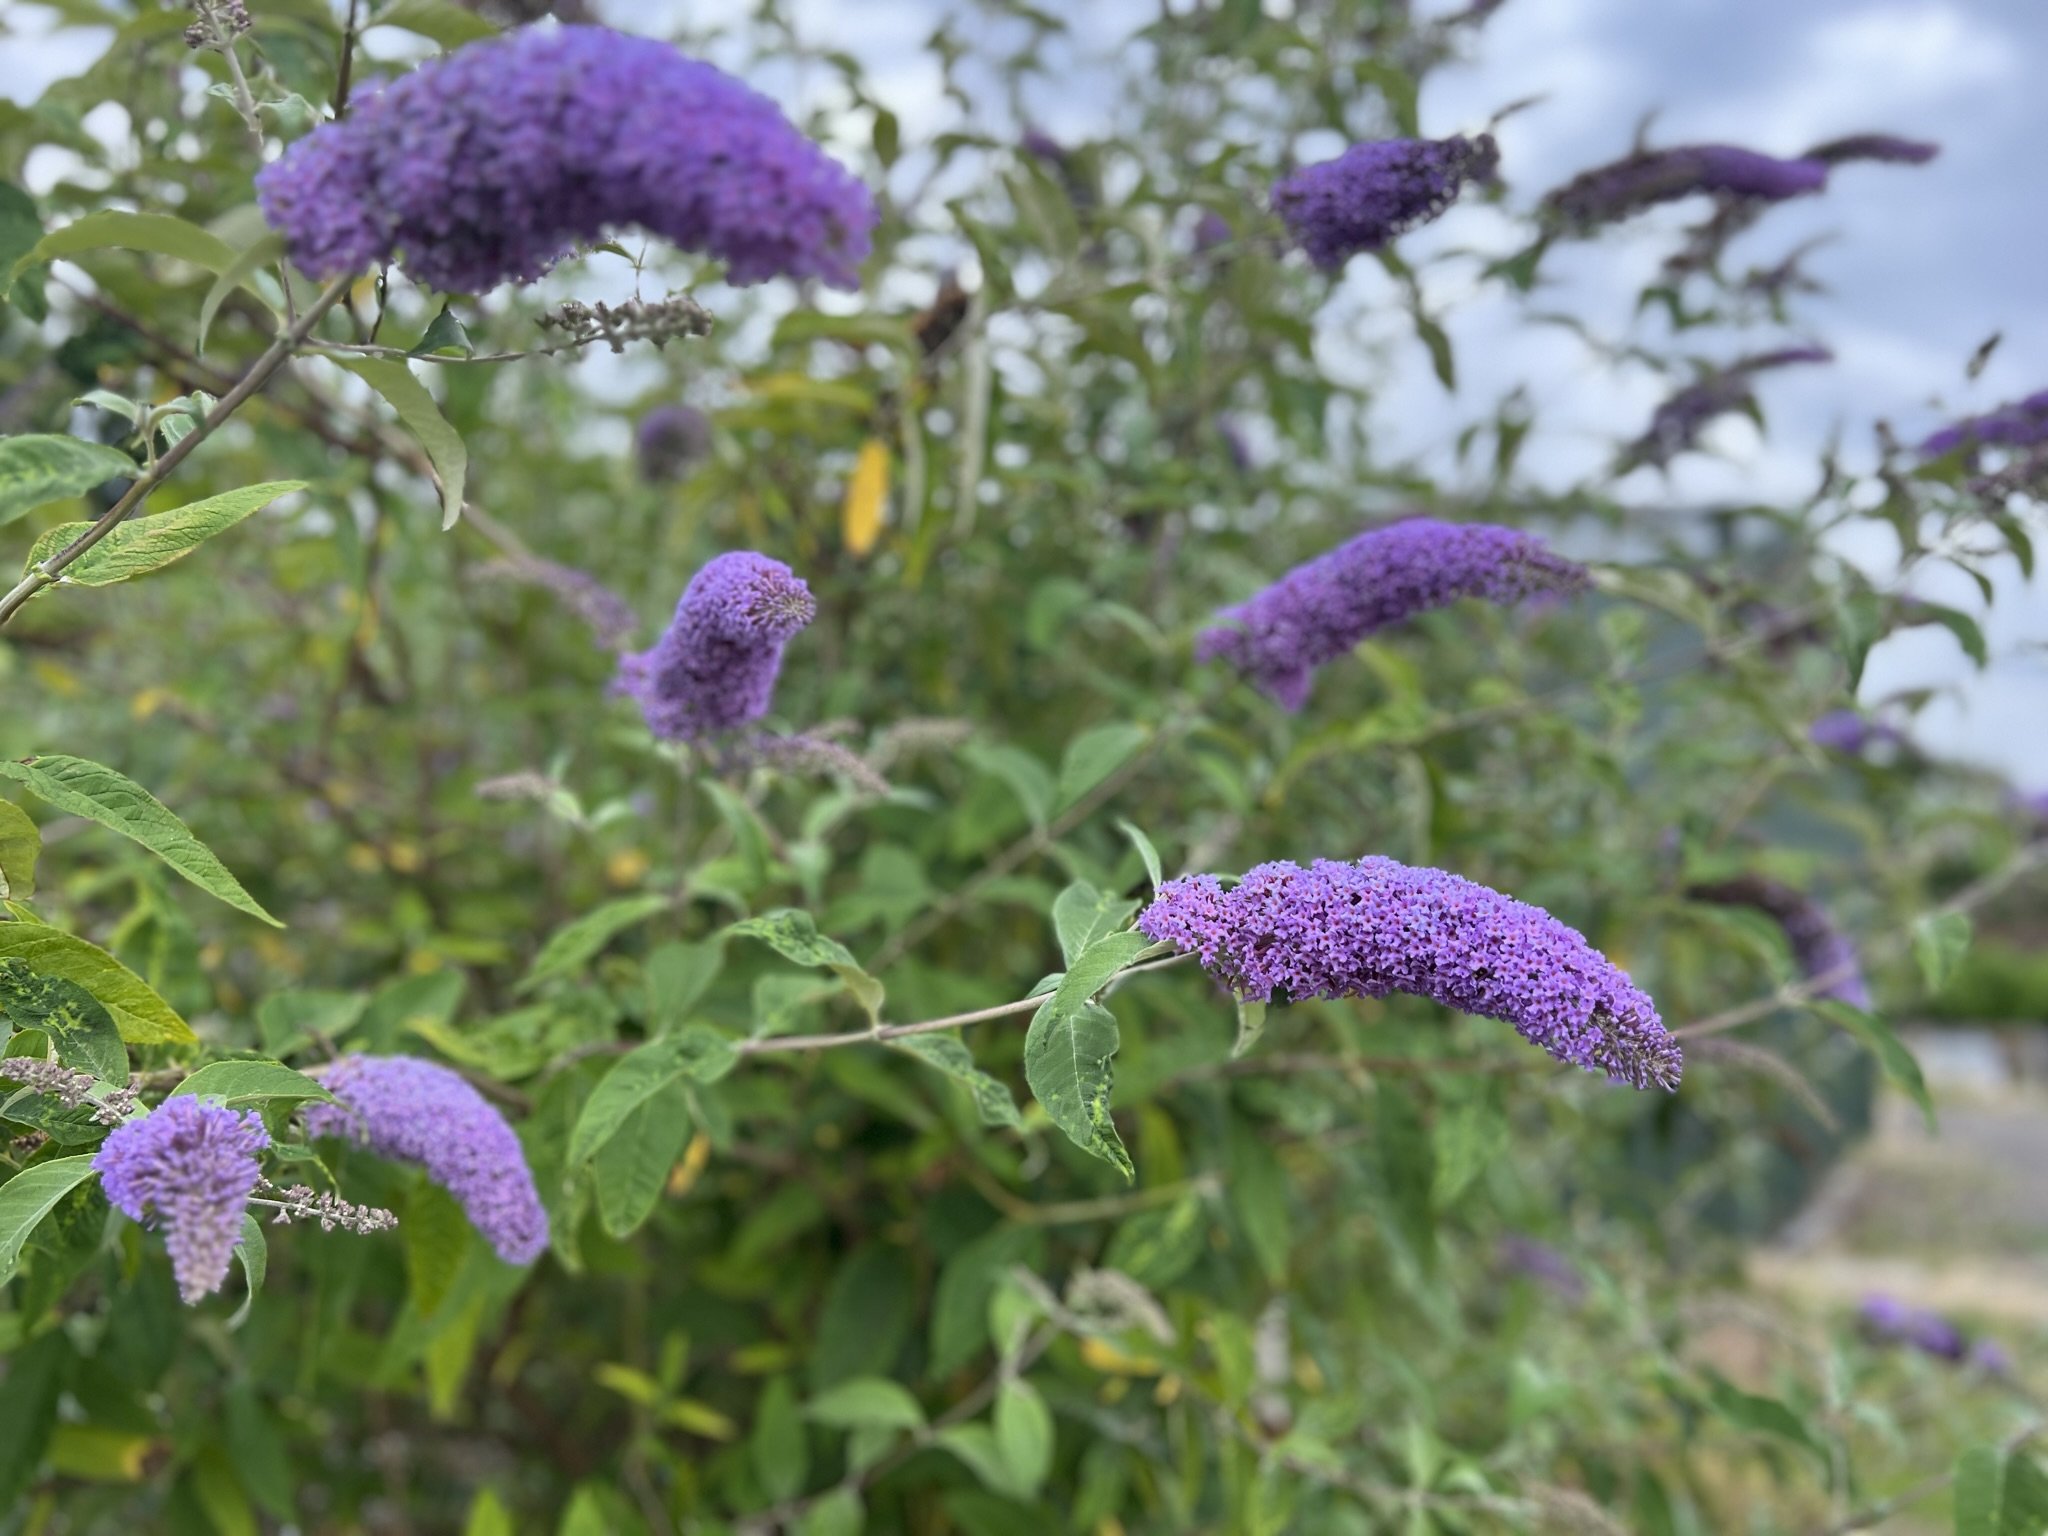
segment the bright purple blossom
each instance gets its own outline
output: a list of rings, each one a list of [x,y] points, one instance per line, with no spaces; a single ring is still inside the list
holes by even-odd
[[[792,125],[773,102],[709,64],[682,55],[666,44],[592,25],[523,29],[461,48],[356,101],[346,119],[322,125],[255,178],[265,217],[286,237],[294,262],[310,275],[330,279],[396,258],[417,281],[453,292],[483,292],[504,281],[531,282],[581,243],[632,225],[723,260],[729,280],[744,285],[782,274],[854,289],[878,215],[867,188]]]
[[[357,1055],[342,1057],[315,1075],[342,1102],[309,1104],[301,1112],[309,1135],[352,1140],[384,1158],[420,1164],[434,1182],[447,1189],[502,1259],[514,1265],[532,1262],[548,1245],[548,1221],[518,1138],[500,1113],[454,1070],[422,1058]]]
[[[231,1110],[216,1100],[174,1095],[148,1114],[120,1125],[106,1139],[92,1162],[110,1202],[133,1220],[162,1226],[181,1298],[189,1305],[220,1288],[227,1274],[249,1200],[262,1176],[257,1156],[271,1140],[255,1112]]]
[[[1297,711],[1306,701],[1314,670],[1378,630],[1467,596],[1507,605],[1544,593],[1572,594],[1585,587],[1590,577],[1584,567],[1558,556],[1533,535],[1493,524],[1454,524],[1418,517],[1370,530],[1296,568],[1246,602],[1220,611],[1218,624],[1204,631],[1197,641],[1197,659],[1224,659],[1285,708]]]
[[[1543,205],[1556,221],[1579,233],[1621,220],[1658,204],[1704,193],[1759,203],[1776,202],[1824,189],[1829,166],[1816,158],[1783,159],[1731,145],[1703,144],[1642,151],[1584,173],[1546,195]]]
[[[1372,855],[1353,864],[1319,859],[1308,870],[1286,860],[1258,865],[1227,891],[1215,875],[1182,876],[1163,885],[1136,925],[1148,937],[1198,954],[1204,969],[1243,999],[1257,1002],[1410,993],[1467,1013],[1508,1021],[1527,1039],[1559,1059],[1640,1087],[1676,1088],[1683,1069],[1682,1051],[1649,998],[1578,932],[1543,910],[1447,872]]]
[[[1940,154],[1939,144],[1878,133],[1865,133],[1841,137],[1807,149],[1801,158],[1820,161],[1831,166],[1856,161],[1898,164],[1926,164]]]
[[[1728,880],[1696,883],[1687,890],[1694,899],[1718,905],[1740,905],[1754,908],[1779,923],[1801,975],[1809,981],[1823,983],[1815,997],[1840,1001],[1868,1010],[1872,1002],[1854,941],[1836,925],[1826,910],[1809,895],[1782,882],[1759,875],[1743,875]]]
[[[642,478],[653,484],[670,483],[680,478],[710,453],[712,445],[712,425],[703,412],[681,403],[669,403],[650,408],[636,424],[634,442],[636,461]]]
[[[757,720],[768,711],[787,641],[811,622],[817,609],[809,587],[784,564],[754,552],[732,552],[714,558],[694,576],[681,597],[670,626],[651,649],[622,657],[615,690],[637,699],[652,732],[663,739],[698,740]]]
[[[1660,404],[1646,432],[1624,450],[1623,463],[1631,467],[1640,464],[1666,465],[1678,454],[1695,448],[1706,427],[1724,414],[1756,408],[1756,396],[1751,382],[1757,374],[1786,366],[1832,362],[1833,356],[1825,347],[1805,346],[1751,356],[1710,371]]]
[[[1890,1296],[1873,1293],[1862,1302],[1860,1315],[1868,1332],[1881,1341],[1906,1345],[1938,1358],[1954,1362],[1966,1359],[1969,1345],[1960,1329],[1937,1313],[1914,1307]]]
[[[1274,184],[1271,204],[1311,260],[1324,270],[1339,270],[1353,254],[1379,249],[1406,231],[1436,218],[1455,201],[1466,182],[1491,176],[1499,158],[1493,138],[1483,134],[1472,140],[1459,135],[1444,140],[1398,139],[1356,143],[1335,159],[1308,166]]]
[[[1929,436],[1922,445],[1922,452],[1929,457],[1945,454],[1960,448],[1975,449],[1982,446],[2025,448],[2048,442],[2048,389],[1985,413],[1964,419]]]

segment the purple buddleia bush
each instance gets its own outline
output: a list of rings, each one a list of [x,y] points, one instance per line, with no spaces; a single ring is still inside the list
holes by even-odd
[[[430,1178],[454,1196],[472,1223],[505,1262],[517,1265],[534,1261],[548,1246],[548,1223],[519,1140],[503,1116],[454,1070],[422,1058],[357,1055],[342,1058],[314,1074],[340,1103],[310,1103],[301,1111],[309,1136],[330,1136],[364,1145],[383,1158],[421,1164]]]
[[[1829,350],[1816,346],[1802,346],[1746,357],[1723,368],[1712,370],[1661,403],[1644,434],[1624,449],[1622,460],[1625,467],[1647,464],[1663,467],[1679,454],[1696,448],[1706,427],[1720,417],[1733,412],[1754,409],[1756,398],[1751,381],[1760,373],[1800,364],[1823,364],[1834,360]]]
[[[1828,177],[1829,164],[1814,158],[1783,159],[1729,144],[1700,144],[1641,151],[1585,172],[1543,198],[1544,213],[1556,224],[1579,234],[1626,219],[1655,205],[1701,194],[1712,194],[1748,203],[1773,203],[1823,190]]]
[[[651,649],[622,657],[615,689],[637,700],[651,732],[665,739],[695,741],[759,720],[769,709],[787,641],[812,621],[817,607],[808,586],[780,561],[742,550],[715,557],[692,578],[680,599],[670,626]]]
[[[1933,457],[1965,448],[1973,455],[1977,449],[1987,446],[2014,449],[2034,447],[2048,441],[2048,389],[1976,416],[1965,418],[1930,435],[1921,445],[1923,454]]]
[[[1682,1054],[1651,999],[1577,931],[1543,910],[1444,871],[1373,855],[1353,863],[1317,859],[1307,870],[1287,860],[1258,865],[1227,891],[1216,876],[1198,875],[1167,881],[1136,924],[1146,937],[1197,954],[1205,969],[1243,1000],[1259,1002],[1411,993],[1464,1012],[1510,1022],[1524,1038],[1565,1062],[1641,1087],[1675,1088],[1683,1070]]]
[[[1688,888],[1688,896],[1715,905],[1738,905],[1754,908],[1774,920],[1783,932],[1801,975],[1809,982],[1821,983],[1815,997],[1842,1001],[1864,1010],[1873,1004],[1854,941],[1838,927],[1824,907],[1807,894],[1780,881],[1757,875],[1745,875],[1727,880],[1695,883]]]
[[[1419,516],[1369,531],[1298,567],[1244,603],[1222,610],[1197,640],[1197,659],[1223,659],[1286,709],[1299,710],[1307,700],[1314,671],[1376,631],[1467,596],[1507,605],[1541,594],[1571,595],[1585,588],[1590,577],[1584,567],[1557,555],[1532,534],[1492,524],[1451,524]]]
[[[1380,249],[1404,232],[1436,218],[1454,202],[1467,182],[1491,176],[1497,164],[1497,148],[1489,135],[1469,139],[1458,135],[1444,140],[1396,139],[1356,143],[1335,159],[1308,166],[1274,183],[1270,201],[1293,237],[1318,268],[1337,271],[1354,254]]]
[[[856,289],[878,215],[866,187],[794,127],[773,102],[710,64],[686,57],[664,43],[592,26],[523,29],[463,47],[354,102],[347,118],[319,128],[256,176],[259,202],[302,271],[330,279],[395,259],[419,282],[452,292],[483,292],[505,281],[531,282],[576,247],[632,225],[724,261],[728,280],[745,285],[781,275]]]
[[[189,1305],[220,1288],[226,1277],[248,1203],[262,1176],[258,1156],[271,1142],[258,1115],[195,1096],[174,1096],[146,1115],[119,1126],[110,1133],[92,1161],[109,1201],[134,1221],[162,1228],[181,1298]]]

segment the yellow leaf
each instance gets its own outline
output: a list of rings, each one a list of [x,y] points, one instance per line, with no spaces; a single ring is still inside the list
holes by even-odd
[[[134,1482],[142,1479],[150,1452],[160,1443],[152,1437],[127,1433],[92,1425],[63,1423],[54,1430],[47,1454],[52,1468],[60,1474],[85,1480],[105,1482]]]
[[[875,546],[884,523],[890,472],[890,458],[887,446],[878,438],[869,438],[862,446],[847,486],[842,512],[842,538],[845,549],[855,556],[864,556]]]
[[[670,1424],[701,1437],[719,1441],[731,1440],[737,1435],[737,1427],[731,1419],[711,1406],[691,1399],[678,1399],[662,1407],[661,1416]]]
[[[648,856],[639,849],[629,848],[615,851],[608,857],[605,870],[607,882],[615,888],[632,888],[639,884],[651,866]]]
[[[1083,1339],[1080,1349],[1081,1358],[1092,1370],[1113,1375],[1158,1375],[1162,1368],[1159,1362],[1126,1352],[1107,1340],[1097,1337]]]
[[[712,1149],[710,1138],[704,1132],[698,1131],[690,1142],[683,1157],[670,1172],[666,1192],[669,1198],[682,1198],[692,1189],[708,1163]]]

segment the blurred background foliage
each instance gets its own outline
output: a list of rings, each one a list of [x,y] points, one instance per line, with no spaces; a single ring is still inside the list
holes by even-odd
[[[1927,917],[2023,858],[2037,828],[1997,784],[1893,746],[1842,754],[1808,740],[1889,627],[1930,619],[1895,598],[1920,566],[2026,545],[2024,515],[1972,491],[1961,465],[1822,466],[1805,505],[1674,508],[1535,492],[1517,473],[1531,402],[1481,407],[1448,477],[1378,460],[1365,423],[1373,356],[1320,316],[1331,283],[1282,253],[1263,191],[1315,129],[1354,139],[1485,125],[1416,123],[1419,81],[1483,37],[1487,7],[1421,20],[1396,0],[1171,7],[1130,42],[1123,135],[1035,156],[1016,144],[1060,7],[988,0],[951,7],[932,38],[958,126],[910,144],[851,58],[808,50],[776,0],[739,27],[680,42],[807,93],[817,129],[887,195],[864,296],[740,290],[629,235],[528,289],[472,298],[365,280],[325,336],[408,347],[468,450],[471,517],[447,534],[414,439],[355,378],[317,356],[299,360],[182,469],[156,506],[288,477],[310,486],[148,581],[43,596],[0,641],[0,744],[111,763],[171,805],[289,928],[272,932],[172,882],[140,849],[45,811],[35,915],[105,945],[190,1020],[208,1049],[314,1062],[337,1048],[432,1053],[486,1084],[518,1125],[554,1217],[554,1251],[529,1273],[500,1266],[430,1185],[357,1156],[332,1169],[345,1193],[400,1212],[394,1238],[280,1232],[254,1309],[179,1308],[158,1246],[85,1192],[35,1234],[1,1320],[0,1530],[917,1532],[1822,1531],[1894,1497],[1942,1510],[1937,1480],[1973,1444],[2001,1458],[2032,1421],[2025,1360],[2002,1378],[1872,1346],[1838,1313],[1768,1311],[1740,1288],[1744,1246],[1784,1220],[1869,1120],[1882,1066],[1913,1079],[1885,1015],[2039,1020],[2048,988],[2023,900],[1985,909],[1994,934],[1935,997],[1955,928]],[[1135,901],[1149,885],[1129,821],[1175,871],[1377,853],[1450,868],[1551,908],[1630,968],[1675,1026],[1757,1004],[1733,1054],[1697,1050],[1677,1097],[1641,1096],[1556,1067],[1498,1026],[1402,999],[1279,1008],[1241,1059],[1229,1000],[1189,969],[1119,987],[1115,1109],[1137,1181],[1072,1148],[1023,1092],[1019,1019],[969,1031],[974,1061],[1018,1093],[1022,1130],[984,1126],[966,1089],[897,1051],[775,1055],[671,1088],[610,1161],[567,1167],[569,1128],[618,1046],[699,1022],[742,1035],[859,1027],[850,998],[761,946],[718,939],[735,917],[802,906],[882,979],[898,1022],[1009,1002],[1059,963],[1053,900],[1071,884]],[[172,213],[241,249],[257,239],[252,148],[179,7],[58,0],[66,24],[114,28],[100,61],[0,119],[10,261],[48,229],[112,206]],[[1603,565],[1596,595],[1568,607],[1446,610],[1362,645],[1292,718],[1190,654],[1208,614],[1372,523],[1417,510],[1524,525]],[[662,748],[607,686],[614,661],[527,557],[583,569],[628,598],[651,639],[693,569],[731,547],[785,558],[819,594],[820,618],[791,648],[776,717],[836,740],[888,781],[724,764]],[[198,341],[212,274],[157,253],[104,247],[28,271],[0,321],[0,429],[127,440],[119,405],[222,392],[269,340],[271,315],[235,290]],[[1798,969],[1771,921],[1685,892],[1745,872],[1798,886],[1864,941],[1875,1015],[1768,1004]],[[335,96],[342,18],[318,0],[254,0],[247,57],[273,138],[299,134]],[[688,289],[717,317],[709,339],[485,365],[471,355],[547,347],[550,304]],[[1646,296],[1653,351],[1772,318],[1711,262]],[[496,23],[439,0],[365,5],[381,55],[458,45]],[[709,452],[653,479],[631,446],[642,413],[680,400],[710,415]],[[1904,552],[1885,592],[1827,550],[1831,527],[1887,520]],[[1386,255],[1447,392],[1457,370],[1423,274]],[[1506,270],[1458,248],[1436,258],[1469,280],[1544,288],[1536,249]],[[73,501],[7,529],[8,550],[95,508]],[[1486,198],[1527,213],[1512,164]],[[144,1071],[191,1059],[161,1045],[136,1050]]]

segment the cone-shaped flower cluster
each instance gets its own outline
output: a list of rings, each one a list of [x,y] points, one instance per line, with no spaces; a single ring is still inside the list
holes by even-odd
[[[412,278],[440,289],[468,293],[535,279],[577,245],[632,225],[724,261],[730,281],[747,284],[783,274],[855,289],[878,214],[867,188],[796,129],[774,103],[711,65],[685,56],[663,43],[590,25],[527,29],[469,45],[354,103],[347,119],[321,126],[256,177],[264,216],[285,236],[294,262],[310,275],[330,279],[397,257]]]
[[[1335,159],[1306,167],[1274,184],[1271,201],[1293,238],[1319,268],[1336,271],[1355,253],[1377,250],[1402,233],[1436,218],[1454,202],[1467,181],[1489,177],[1497,164],[1497,150],[1490,135],[1470,139],[1458,136],[1442,140],[1396,139],[1355,144]]]
[[[1259,1001],[1413,994],[1467,1013],[1503,1020],[1556,1058],[1640,1087],[1676,1088],[1683,1068],[1682,1052],[1649,998],[1578,932],[1543,910],[1447,872],[1374,856],[1353,863],[1319,860],[1306,869],[1286,860],[1258,865],[1229,891],[1212,875],[1168,880],[1136,925],[1145,936],[1198,954],[1205,969],[1243,999]]]
[[[1543,593],[1574,594],[1588,583],[1586,569],[1553,553],[1538,538],[1514,529],[1488,524],[1449,524],[1429,518],[1413,518],[1365,533],[1297,568],[1241,605],[1223,610],[1197,641],[1198,659],[1224,659],[1285,708],[1298,710],[1306,701],[1315,668],[1341,655],[1375,631],[1467,596],[1507,605]]]
[[[696,741],[757,720],[768,711],[787,641],[811,622],[817,610],[808,586],[782,562],[744,550],[715,557],[694,576],[681,597],[670,626],[650,650],[623,656],[615,689],[636,699],[652,732],[665,739]]]
[[[219,1289],[226,1277],[250,1197],[262,1176],[257,1155],[271,1144],[258,1116],[194,1096],[174,1096],[146,1115],[117,1127],[106,1139],[92,1162],[109,1201],[133,1220],[162,1227],[181,1297],[188,1305]]]
[[[420,1058],[357,1055],[344,1057],[316,1074],[340,1104],[309,1103],[302,1112],[308,1133],[354,1141],[385,1158],[416,1163],[456,1198],[471,1222],[508,1264],[524,1264],[536,1259],[548,1244],[548,1221],[520,1143],[506,1120],[467,1082],[451,1069]]]
[[[1705,193],[1758,203],[1777,202],[1824,189],[1830,166],[1818,158],[1783,159],[1731,145],[1703,144],[1642,151],[1584,173],[1545,196],[1544,209],[1557,224],[1581,233],[1628,218],[1655,205]]]

